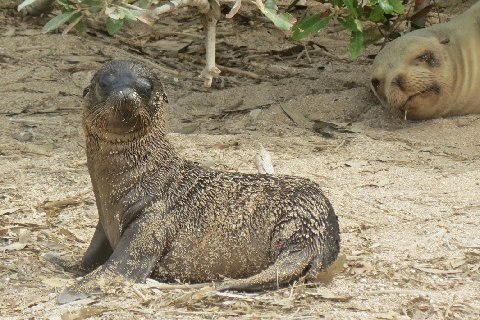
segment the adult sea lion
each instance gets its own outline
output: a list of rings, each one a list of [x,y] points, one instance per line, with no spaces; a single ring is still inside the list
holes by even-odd
[[[380,101],[385,105],[402,113],[406,119],[416,120],[476,113],[480,113],[480,2],[476,2],[469,10],[447,22],[411,32],[389,43],[377,56],[373,64],[371,79],[371,88]]]
[[[81,262],[81,268],[90,273],[59,296],[59,303],[72,301],[97,288],[99,280],[107,282],[117,277],[137,282],[143,281],[149,276],[164,281],[208,282],[226,277],[234,279],[223,282],[217,290],[256,290],[274,288],[305,275],[313,275],[329,266],[338,256],[340,239],[337,217],[330,203],[317,184],[307,179],[285,176],[223,172],[204,168],[178,156],[166,138],[164,116],[164,104],[167,100],[159,77],[138,62],[119,60],[106,63],[95,75],[85,91],[86,99],[83,119],[88,167],[98,208],[99,220],[92,240]]]

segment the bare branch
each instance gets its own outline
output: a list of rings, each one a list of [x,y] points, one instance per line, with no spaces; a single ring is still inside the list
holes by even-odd
[[[212,9],[206,15],[206,20],[205,24],[206,36],[205,44],[206,48],[206,64],[200,76],[204,79],[204,87],[211,87],[212,82],[214,77],[217,77],[220,71],[216,66],[215,61],[215,56],[216,32],[216,28],[217,20]]]
[[[207,13],[210,9],[210,5],[208,0],[171,0],[170,2],[160,6],[154,9],[151,13],[156,16],[162,15],[162,14],[177,10],[179,8],[187,6],[192,6],[197,8],[200,13]]]
[[[232,8],[228,14],[226,14],[226,18],[233,18],[233,17],[239,10],[240,9],[242,0],[235,0],[235,2]]]

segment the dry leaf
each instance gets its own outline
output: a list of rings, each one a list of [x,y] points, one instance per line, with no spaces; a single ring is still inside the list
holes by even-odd
[[[375,314],[376,319],[380,319],[393,320],[399,319],[401,315],[399,313],[392,311],[387,311],[389,312],[379,313]]]
[[[259,152],[256,156],[255,158],[255,162],[258,172],[262,174],[274,174],[274,170],[270,155],[263,146],[261,143]]]
[[[61,317],[62,320],[79,320],[84,319],[102,314],[108,310],[107,308],[95,307],[86,307],[78,310],[68,311],[62,314]]]
[[[21,207],[13,207],[9,208],[0,210],[0,216],[14,213],[19,210],[23,208]]]
[[[65,228],[61,228],[59,231],[59,233],[68,237],[73,240],[80,242],[85,242],[85,240],[81,238],[80,238],[71,231]]]
[[[339,295],[332,292],[324,289],[318,292],[313,292],[305,291],[306,295],[318,297],[323,299],[328,300],[339,302],[346,302],[352,299],[352,296],[343,295]]]
[[[289,118],[296,124],[301,127],[306,128],[311,128],[312,126],[312,122],[306,118],[303,114],[287,106],[281,106],[282,109]]]
[[[75,281],[72,279],[66,279],[58,278],[52,277],[54,278],[43,278],[41,282],[51,287],[58,288],[63,288],[72,285]]]
[[[27,245],[28,244],[17,242],[10,244],[6,246],[0,247],[0,252],[11,251],[16,251],[24,249]]]
[[[463,271],[461,270],[446,270],[431,268],[427,267],[415,266],[414,268],[421,271],[434,274],[454,274],[463,273]]]

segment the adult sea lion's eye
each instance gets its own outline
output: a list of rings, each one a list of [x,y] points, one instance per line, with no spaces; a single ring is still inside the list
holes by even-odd
[[[438,61],[436,60],[435,56],[432,51],[426,51],[417,57],[416,60],[423,62],[425,62],[429,65],[431,66],[435,66],[438,65]]]

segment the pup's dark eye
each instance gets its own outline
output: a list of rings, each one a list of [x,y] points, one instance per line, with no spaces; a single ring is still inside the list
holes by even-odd
[[[89,86],[87,87],[83,90],[83,94],[82,95],[83,97],[87,97],[86,96],[90,91],[90,87]]]
[[[152,86],[150,80],[149,80],[145,78],[138,78],[136,82],[138,89],[144,92],[149,92],[152,90]]]
[[[425,62],[430,66],[435,67],[433,66],[438,66],[438,62],[435,56],[432,51],[426,51],[417,57],[416,60],[421,62]]]

